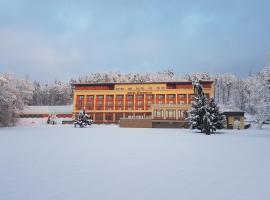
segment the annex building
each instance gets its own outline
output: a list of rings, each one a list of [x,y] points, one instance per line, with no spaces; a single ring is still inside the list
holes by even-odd
[[[145,83],[116,83],[82,84],[84,83],[73,84],[73,115],[77,114],[80,110],[84,109],[96,123],[117,123],[122,118],[146,118],[158,121],[170,120],[173,121],[184,121],[187,111],[190,107],[194,97],[194,94],[192,82],[149,82]],[[214,90],[213,81],[206,81],[202,82],[204,88],[204,91],[208,97],[212,97],[214,94]]]

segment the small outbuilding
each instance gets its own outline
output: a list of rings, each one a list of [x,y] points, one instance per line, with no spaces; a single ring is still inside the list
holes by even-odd
[[[240,111],[225,111],[222,113],[226,116],[227,126],[228,129],[243,129],[245,128],[244,113],[246,112]]]
[[[61,106],[26,106],[19,114],[21,118],[46,118],[50,115],[54,115],[58,118],[72,118],[72,112],[73,106],[71,105],[65,105]]]
[[[19,114],[19,118],[20,116],[22,122],[26,124],[30,122],[30,123],[34,124],[35,123],[48,123],[52,122],[52,124],[58,123],[61,124],[68,124],[72,123],[72,119],[73,115],[72,112],[73,106],[71,105],[65,105],[63,106],[26,106]]]

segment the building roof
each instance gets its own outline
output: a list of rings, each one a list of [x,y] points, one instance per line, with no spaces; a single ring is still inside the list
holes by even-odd
[[[234,106],[230,105],[219,105],[220,111],[223,112],[244,112],[244,111]]]
[[[168,81],[166,82],[123,82],[107,83],[73,83],[72,85],[76,86],[78,85],[91,86],[112,85],[110,86],[116,85],[120,85],[137,84],[188,84],[186,83],[192,84],[192,81]],[[209,80],[207,81],[200,81],[203,83],[212,83],[215,81]]]
[[[225,115],[228,116],[244,116],[245,112],[243,111],[227,111],[222,113]]]
[[[26,106],[21,112],[21,114],[65,114],[72,113],[73,109],[73,105],[66,105],[62,106]]]
[[[226,115],[231,115],[229,116],[235,115],[239,116],[242,115],[240,116],[244,115],[245,112],[243,111],[238,108],[231,106],[226,106],[222,105],[224,106],[220,106],[220,112]]]

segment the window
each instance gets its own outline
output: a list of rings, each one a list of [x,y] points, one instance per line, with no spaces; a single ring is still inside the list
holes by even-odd
[[[187,110],[183,110],[185,111],[182,111],[182,116],[183,118],[187,118],[188,116]]]
[[[123,95],[117,95],[117,100],[122,100],[123,99]]]
[[[113,96],[111,95],[107,95],[107,99],[110,100],[114,99],[113,98]]]
[[[153,96],[151,95],[147,95],[147,99],[149,100],[153,99]]]
[[[103,114],[100,114],[96,113],[95,120],[99,121],[103,120]]]
[[[162,118],[163,116],[163,110],[155,110],[155,114],[154,112],[155,116],[155,117]]]
[[[119,113],[120,114],[116,113],[115,117],[116,121],[120,120],[120,118],[123,118],[123,114]]]
[[[106,114],[105,116],[105,120],[112,121],[113,120],[113,116],[110,114]]]
[[[170,118],[175,118],[175,110],[167,110],[166,113],[167,117]]]
[[[92,101],[94,98],[94,96],[92,95],[88,95],[87,97],[87,101]]]
[[[147,105],[150,106],[152,105],[152,102],[147,102]]]
[[[114,104],[110,101],[106,103],[108,104],[106,105],[110,105]]]
[[[181,114],[181,110],[178,110],[178,118],[181,119],[182,118]]]
[[[157,98],[160,99],[164,99],[164,95],[157,95]]]
[[[138,101],[138,105],[141,106],[142,106],[143,102],[142,104],[142,101]]]
[[[104,96],[103,98],[103,95],[99,95],[97,96],[98,100],[103,100]]]
[[[169,94],[168,97],[170,99],[174,99],[175,97],[175,95],[173,94]]]
[[[76,102],[77,106],[76,104],[77,109],[82,109],[80,108],[84,106],[84,96],[83,95],[79,95],[78,97],[77,95],[77,101]]]
[[[97,105],[102,105],[103,103],[103,101],[99,101],[98,100]]]
[[[185,94],[181,94],[180,93],[179,98],[183,99],[187,99],[186,98],[187,95]]]
[[[84,96],[83,95],[79,95],[78,97],[77,95],[77,103],[79,104],[83,104],[84,98]]]
[[[132,106],[133,104],[133,102],[131,101],[126,102],[128,103],[128,106]]]
[[[143,95],[139,95],[136,97],[140,100],[143,99]]]
[[[164,104],[163,101],[158,101],[158,104]]]
[[[93,102],[87,102],[87,106],[92,106],[93,104]]]
[[[121,102],[117,102],[118,107],[119,106],[122,106],[123,103]]]
[[[128,100],[132,100],[133,99],[133,95],[128,95],[127,98]]]

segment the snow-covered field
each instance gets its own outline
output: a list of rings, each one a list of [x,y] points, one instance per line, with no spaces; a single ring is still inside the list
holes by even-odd
[[[52,126],[40,125],[9,128],[0,128],[0,200],[7,200],[153,200],[244,200],[270,200],[270,128],[259,131],[252,130],[238,131],[232,131],[226,130],[221,133],[208,136],[183,129],[137,129],[119,128],[115,126],[96,125],[88,128],[74,128],[68,125],[64,126]]]

